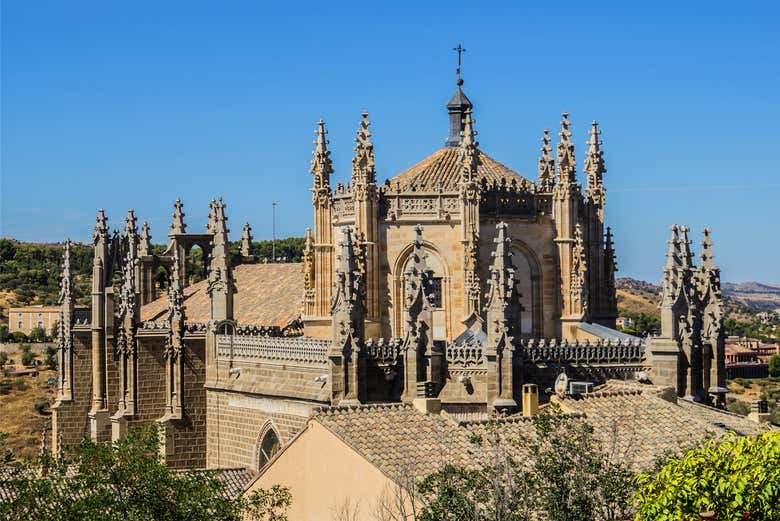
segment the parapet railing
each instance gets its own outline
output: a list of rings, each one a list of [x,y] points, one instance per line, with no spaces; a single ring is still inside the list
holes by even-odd
[[[217,342],[217,359],[222,360],[242,361],[255,363],[266,362],[278,363],[285,362],[306,365],[326,365],[328,361],[328,351],[331,341],[301,337],[280,337],[220,334],[216,336]]]
[[[446,346],[446,358],[448,365],[455,367],[467,367],[481,365],[483,362],[483,349],[480,343],[475,343],[458,346],[453,344]]]
[[[539,339],[520,340],[520,355],[523,360],[535,363],[567,363],[586,364],[609,363],[639,363],[645,360],[646,345],[640,339],[632,340],[611,340],[595,343],[574,341],[574,342]]]
[[[366,358],[381,364],[394,364],[400,359],[403,342],[403,338],[392,338],[388,340],[381,338],[377,340],[370,338],[365,341],[365,348]]]

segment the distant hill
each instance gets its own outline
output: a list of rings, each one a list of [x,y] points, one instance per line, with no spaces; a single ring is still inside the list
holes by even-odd
[[[732,298],[749,307],[780,312],[780,286],[769,285],[756,282],[746,282],[742,283],[722,283],[723,294]]]

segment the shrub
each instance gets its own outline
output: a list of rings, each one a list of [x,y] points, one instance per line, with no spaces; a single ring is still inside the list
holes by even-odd
[[[8,357],[7,353],[3,352],[0,352],[0,366],[4,366],[7,362],[8,361]]]
[[[714,511],[716,519],[723,521],[752,520],[777,520],[777,506],[780,502],[780,432],[766,432],[758,437],[733,437],[720,443],[710,441],[704,447],[687,451],[682,457],[669,461],[656,475],[642,474],[637,481],[642,487],[637,496],[638,502],[637,520],[647,521],[699,519],[699,512]]]
[[[24,333],[20,331],[16,331],[12,333],[11,332],[10,338],[12,342],[17,343],[21,343],[27,341],[27,335]]]
[[[10,393],[11,389],[11,384],[10,384],[6,382],[2,382],[4,383],[0,383],[0,395],[6,395]]]
[[[33,342],[42,342],[46,340],[46,332],[44,328],[40,327],[35,327],[37,328],[32,329],[29,336],[29,340]]]
[[[19,391],[25,391],[29,389],[29,387],[23,378],[19,377],[14,380],[14,387]]]
[[[770,376],[775,377],[780,377],[780,354],[774,354],[770,357],[768,370]]]
[[[56,369],[57,365],[57,351],[56,347],[52,346],[47,346],[45,350],[45,359],[44,363],[48,366],[49,369]]]
[[[750,411],[749,405],[741,400],[732,398],[728,398],[727,401],[726,409],[731,412],[744,416],[748,415]]]
[[[0,343],[3,343],[8,341],[10,337],[9,327],[6,325],[0,325]]]
[[[31,351],[30,351],[28,347],[28,350],[23,351],[21,359],[22,365],[27,366],[32,366],[35,359],[35,354]]]
[[[49,408],[50,404],[48,400],[43,399],[38,401],[37,401],[34,406],[35,410],[40,414],[44,414],[45,410]]]

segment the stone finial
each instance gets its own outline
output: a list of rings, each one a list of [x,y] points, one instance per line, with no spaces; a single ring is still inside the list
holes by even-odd
[[[576,164],[574,152],[574,145],[571,140],[572,133],[569,128],[571,124],[568,118],[568,113],[564,112],[562,115],[561,126],[561,130],[559,133],[560,140],[557,146],[557,151],[558,183],[576,183]]]
[[[463,129],[461,133],[460,151],[461,173],[461,183],[476,183],[477,179],[477,169],[479,162],[479,155],[478,148],[479,144],[476,140],[477,132],[474,128],[475,121],[472,117],[471,109],[466,109],[463,121]]]
[[[552,155],[552,147],[550,146],[551,140],[548,129],[544,129],[543,133],[541,150],[542,154],[538,162],[538,190],[541,192],[551,192],[553,188],[555,180],[555,161]]]
[[[311,163],[310,171],[314,178],[313,190],[317,190],[330,187],[330,176],[333,172],[332,162],[328,148],[329,140],[325,139],[328,132],[325,127],[325,123],[323,119],[319,120],[316,132],[317,137],[314,142],[315,146]]]
[[[605,191],[603,185],[603,175],[606,171],[603,155],[603,152],[600,147],[603,142],[598,138],[601,133],[598,127],[598,123],[594,120],[589,131],[590,139],[587,141],[588,147],[584,164],[584,170],[587,176],[587,192],[590,202],[603,207]]]
[[[139,256],[146,256],[151,255],[152,246],[151,241],[150,227],[147,221],[144,221],[142,227],[140,236],[139,249]]]
[[[314,286],[315,271],[313,239],[311,229],[307,227],[306,231],[303,255],[304,290],[313,290]]]
[[[172,215],[173,218],[171,226],[171,234],[181,234],[186,233],[186,225],[184,221],[184,217],[186,214],[182,211],[184,205],[178,196],[174,204],[174,211]]]
[[[107,245],[110,239],[109,236],[109,229],[107,225],[107,218],[105,214],[104,209],[100,208],[98,212],[96,219],[96,224],[94,228],[93,239],[93,246],[97,246],[100,241]]]
[[[374,146],[371,140],[372,132],[368,129],[371,123],[368,118],[368,113],[363,110],[355,141],[354,156],[352,160],[352,182],[363,186],[376,184],[376,178],[374,152]]]
[[[241,256],[248,257],[252,255],[252,244],[253,238],[251,234],[252,228],[248,222],[243,225],[242,234],[240,248]]]
[[[711,231],[709,227],[705,227],[703,230],[702,249],[700,256],[701,260],[701,267],[707,270],[714,269],[715,265],[713,260],[715,255],[712,252],[712,241],[710,235]]]
[[[125,221],[124,234],[125,238],[130,238],[136,240],[138,233],[137,223],[137,219],[134,214],[134,210],[129,208]]]

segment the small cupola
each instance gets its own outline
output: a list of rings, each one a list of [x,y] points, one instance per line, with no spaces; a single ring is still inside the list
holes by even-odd
[[[461,76],[461,58],[462,54],[466,50],[460,45],[454,49],[458,54],[458,66],[456,70],[457,78],[456,82],[457,88],[455,93],[447,104],[450,122],[449,131],[449,135],[445,142],[445,147],[459,147],[461,140],[461,133],[463,129],[463,120],[465,113],[474,107],[468,98],[462,90],[463,80]]]

